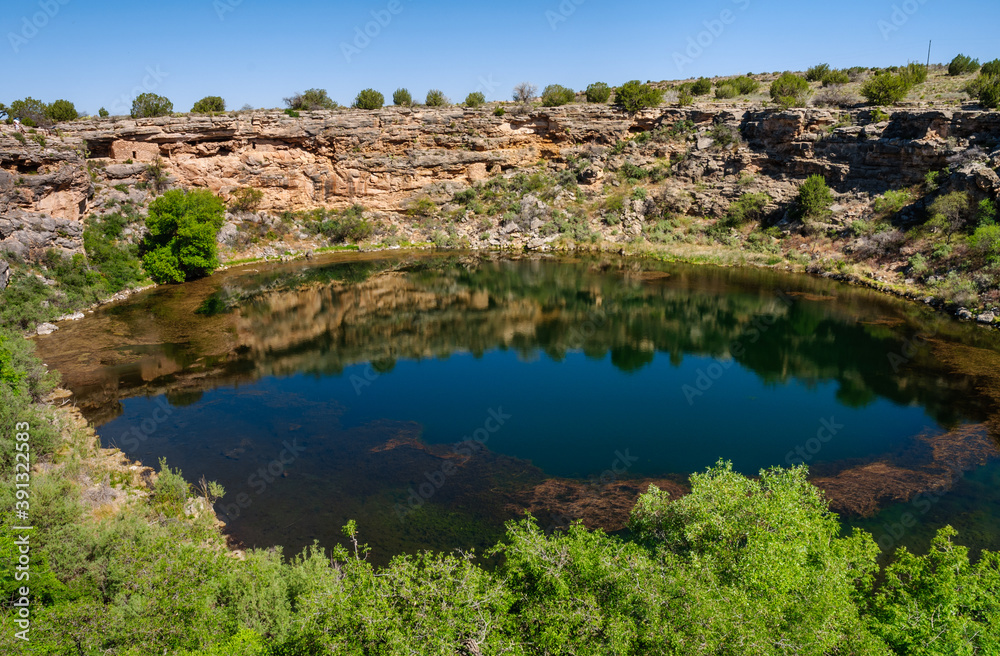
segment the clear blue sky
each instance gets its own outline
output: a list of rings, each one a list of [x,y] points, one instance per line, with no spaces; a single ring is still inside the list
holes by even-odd
[[[478,87],[490,99],[508,99],[513,85],[527,80],[541,87],[554,82],[579,89],[598,79],[616,85],[630,79],[659,80],[804,68],[823,61],[835,66],[900,64],[926,59],[928,39],[935,41],[931,60],[945,63],[960,51],[985,61],[1000,57],[1000,4],[995,0],[848,0],[813,2],[801,0],[710,0],[706,2],[575,0],[476,2],[409,0],[367,0],[351,2],[300,0],[272,3],[261,0],[172,0],[168,3],[113,0],[4,0],[0,102],[31,96],[47,102],[60,98],[72,100],[82,112],[95,113],[101,105],[116,113],[127,113],[133,95],[145,89],[170,97],[177,111],[186,111],[204,95],[222,95],[229,106],[282,107],[282,97],[313,87],[326,88],[335,100],[348,105],[360,89],[373,86],[389,98],[396,87],[405,86],[420,100],[429,88],[440,88],[456,103]],[[376,35],[355,43],[358,28]]]

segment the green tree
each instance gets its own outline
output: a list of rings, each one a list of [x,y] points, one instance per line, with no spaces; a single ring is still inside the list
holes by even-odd
[[[109,113],[107,109],[103,107],[101,107],[98,113],[101,118],[105,118],[109,116]]]
[[[808,69],[805,74],[805,80],[812,82],[817,82],[822,80],[831,70],[829,65],[825,63],[819,64]]]
[[[383,94],[373,89],[369,88],[361,91],[355,99],[353,107],[360,109],[371,110],[381,109],[384,105],[384,98]]]
[[[27,97],[20,100],[16,100],[12,102],[8,110],[9,117],[12,119],[18,119],[24,124],[28,126],[40,126],[48,123],[47,114],[47,108],[46,104],[31,97]]]
[[[772,83],[769,91],[771,99],[784,108],[803,106],[809,94],[809,84],[806,79],[793,73],[785,72]]]
[[[620,86],[615,92],[615,103],[631,113],[643,109],[660,105],[663,99],[663,91],[636,80],[632,80]]]
[[[982,65],[980,73],[987,77],[1000,77],[1000,59],[996,59]]]
[[[560,106],[568,104],[575,100],[575,92],[571,89],[562,86],[557,84],[548,85],[543,91],[541,98],[543,106],[550,107]]]
[[[798,216],[804,221],[821,219],[829,214],[829,210],[834,201],[832,193],[823,176],[817,174],[809,177],[800,187],[795,203]]]
[[[193,113],[209,113],[226,112],[226,104],[223,98],[216,96],[206,96],[194,104],[191,111]]]
[[[978,59],[973,59],[963,54],[959,54],[950,62],[947,73],[951,76],[957,76],[977,72],[980,68],[980,63]]]
[[[712,90],[712,83],[711,79],[705,77],[701,77],[693,83],[690,89],[692,95],[699,96],[707,95]]]
[[[54,122],[58,122],[71,121],[76,119],[80,116],[73,103],[64,99],[59,99],[48,105],[46,109],[46,114],[47,118]]]
[[[436,89],[432,89],[428,91],[425,101],[425,105],[429,107],[440,107],[446,105],[449,101],[442,91]]]
[[[408,106],[412,105],[412,97],[410,92],[404,88],[398,88],[393,95],[393,104],[399,106]]]
[[[296,93],[291,96],[283,99],[288,109],[305,111],[320,110],[330,110],[338,108],[338,104],[329,97],[325,89],[312,88],[302,93]]]
[[[589,85],[586,90],[586,99],[588,103],[604,103],[608,102],[611,96],[611,88],[605,82],[596,82]]]
[[[482,106],[485,102],[485,95],[481,92],[477,91],[469,94],[468,95],[465,101],[466,106],[472,108],[476,108]]]
[[[132,102],[131,115],[134,118],[149,118],[170,115],[173,111],[173,106],[171,101],[165,97],[149,92],[138,95]]]
[[[160,283],[177,283],[209,275],[218,265],[216,238],[224,222],[225,204],[209,191],[203,189],[190,191],[176,190],[168,191],[150,204],[146,224],[149,232],[143,243],[143,263],[151,278]]]

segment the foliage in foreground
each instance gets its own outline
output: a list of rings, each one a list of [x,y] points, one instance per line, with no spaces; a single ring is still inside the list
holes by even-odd
[[[149,232],[143,244],[143,263],[151,278],[159,283],[178,283],[208,275],[218,267],[217,247],[216,238],[224,222],[225,206],[223,201],[207,190],[170,190],[150,204],[146,224]]]

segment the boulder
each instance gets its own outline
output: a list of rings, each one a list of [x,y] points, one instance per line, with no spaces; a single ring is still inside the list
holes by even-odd
[[[36,333],[41,336],[49,335],[60,329],[53,324],[49,323],[42,323],[36,328]]]

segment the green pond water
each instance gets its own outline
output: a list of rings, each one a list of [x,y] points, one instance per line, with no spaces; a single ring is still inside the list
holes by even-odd
[[[670,265],[620,259],[498,258],[470,255],[351,255],[300,264],[258,265],[225,272],[200,282],[144,293],[39,340],[40,352],[58,370],[106,444],[150,465],[162,457],[193,481],[203,477],[223,483],[228,493],[215,507],[233,539],[249,546],[282,545],[291,553],[316,540],[328,546],[342,539],[338,528],[354,518],[379,563],[400,551],[484,547],[502,535],[503,523],[529,510],[550,528],[578,518],[613,531],[621,528],[634,496],[650,482],[683,487],[689,474],[724,459],[749,476],[766,467],[805,463],[847,525],[869,529],[886,550],[903,544],[920,551],[936,528],[951,522],[972,547],[1000,548],[1000,469],[997,457],[1000,341],[993,332],[952,321],[921,306],[813,277],[765,271]]]

